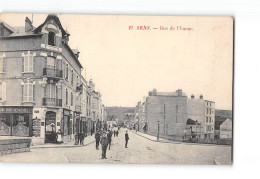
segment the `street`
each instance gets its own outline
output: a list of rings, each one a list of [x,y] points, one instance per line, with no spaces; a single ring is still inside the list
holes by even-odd
[[[204,145],[180,143],[164,143],[152,141],[135,134],[134,131],[129,131],[129,139],[128,148],[124,148],[125,141],[124,139],[125,129],[120,129],[118,137],[112,137],[112,141],[111,150],[107,150],[107,159],[101,159],[101,145],[99,150],[95,150],[95,142],[91,142],[85,146],[79,147],[78,146],[72,147],[67,147],[62,145],[58,147],[48,148],[32,148],[31,152],[11,154],[9,155],[0,156],[0,162],[29,162],[52,163],[86,163],[109,164],[190,164],[211,165],[215,164],[215,159],[217,159],[225,162],[220,164],[231,164],[231,146],[213,145]],[[94,136],[87,136],[90,137],[94,140]]]

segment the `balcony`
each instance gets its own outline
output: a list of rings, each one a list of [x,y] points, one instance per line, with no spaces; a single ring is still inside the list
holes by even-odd
[[[59,79],[62,78],[63,74],[63,71],[58,69],[50,68],[44,68],[43,71],[43,76],[45,76],[49,78],[55,79]]]
[[[82,93],[83,89],[83,85],[81,84],[79,85],[78,83],[76,87],[76,92]]]
[[[75,112],[80,113],[81,113],[81,106],[80,105],[76,105],[75,108]]]
[[[62,99],[50,98],[43,98],[43,106],[54,106],[61,107],[62,105]]]

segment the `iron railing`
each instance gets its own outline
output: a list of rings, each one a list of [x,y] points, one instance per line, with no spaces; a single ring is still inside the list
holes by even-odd
[[[43,98],[43,106],[57,106],[61,107],[62,105],[62,99],[50,98]]]
[[[43,76],[45,76],[55,78],[62,78],[63,74],[63,71],[58,69],[50,68],[44,68],[43,71]]]

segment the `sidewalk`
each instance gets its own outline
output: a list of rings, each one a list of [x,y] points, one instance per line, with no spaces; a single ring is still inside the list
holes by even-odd
[[[87,136],[87,138],[86,136],[84,140],[84,144],[83,146],[81,145],[74,145],[75,141],[76,140],[71,140],[70,142],[58,144],[46,143],[48,144],[39,145],[31,146],[31,149],[36,149],[51,148],[69,148],[82,147],[86,146],[94,142],[95,140],[94,136]]]
[[[183,142],[170,140],[162,138],[159,138],[159,141],[158,141],[156,136],[154,136],[140,132],[138,132],[130,130],[133,133],[140,136],[152,141],[156,142],[167,143],[177,144],[192,145],[197,145],[212,146],[220,146],[229,147],[229,145],[223,145],[211,144],[195,143]]]
[[[140,136],[152,141],[156,142],[167,143],[181,144],[182,142],[168,140],[163,138],[159,138],[159,139],[158,141],[156,136],[154,136],[147,134],[141,132],[131,131],[133,133]]]

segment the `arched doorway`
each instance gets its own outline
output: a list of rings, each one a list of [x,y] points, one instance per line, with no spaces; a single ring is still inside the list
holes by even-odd
[[[56,113],[52,111],[48,111],[47,113],[46,111],[45,124],[45,143],[55,143],[56,141]]]

